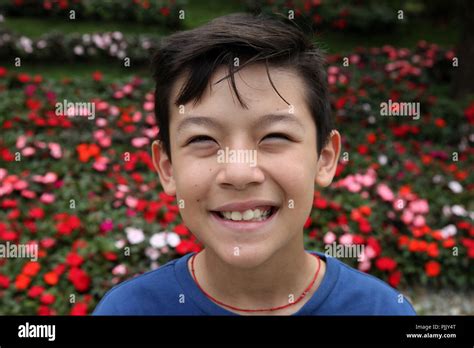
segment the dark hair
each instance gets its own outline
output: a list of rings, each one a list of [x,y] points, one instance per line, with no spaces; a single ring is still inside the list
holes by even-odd
[[[237,13],[216,18],[204,25],[191,30],[178,32],[163,39],[152,60],[153,76],[155,80],[155,116],[160,130],[158,136],[171,162],[169,127],[169,102],[171,90],[175,81],[185,73],[186,79],[174,102],[176,106],[183,105],[193,100],[195,105],[200,100],[216,68],[222,65],[227,65],[230,73],[223,79],[229,78],[233,89],[242,107],[248,108],[241,99],[235,84],[234,73],[253,62],[265,62],[269,79],[277,94],[284,100],[275,88],[268,72],[268,65],[292,69],[303,79],[305,86],[305,98],[316,125],[317,133],[317,149],[318,157],[329,139],[329,134],[334,128],[330,106],[324,55],[299,29],[276,18],[261,14],[257,15]],[[241,64],[236,68],[233,63],[236,56]]]

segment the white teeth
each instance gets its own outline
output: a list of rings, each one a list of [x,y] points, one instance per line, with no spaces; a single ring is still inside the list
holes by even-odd
[[[261,221],[267,218],[270,214],[271,209],[269,209],[263,212],[259,209],[251,210],[253,209],[249,209],[243,212],[234,211],[230,212],[220,212],[224,217],[226,219],[236,221],[251,221],[249,220],[256,221]]]
[[[239,212],[231,212],[231,219],[237,221],[243,220],[242,219],[242,214]]]

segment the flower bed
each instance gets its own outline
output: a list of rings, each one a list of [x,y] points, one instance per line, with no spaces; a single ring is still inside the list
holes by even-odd
[[[10,16],[53,17],[67,19],[71,18],[71,11],[73,11],[74,20],[80,20],[85,19],[89,20],[112,21],[127,21],[151,24],[155,24],[176,29],[182,24],[179,20],[178,13],[185,2],[181,0],[162,0],[158,1],[140,0],[114,0],[110,1],[94,0],[12,0],[10,1],[3,1],[0,7],[0,12]]]
[[[135,78],[112,82],[98,72],[84,78],[47,81],[42,76],[31,76],[0,67],[0,126],[2,134],[0,141],[0,243],[39,243],[39,260],[0,259],[0,296],[2,300],[1,314],[89,314],[105,291],[115,284],[201,247],[181,221],[176,201],[162,192],[151,162],[149,147],[158,132],[153,115],[152,80]],[[329,56],[328,77],[337,126],[343,136],[343,152],[333,186],[315,194],[312,212],[305,225],[305,241],[307,249],[323,250],[330,244],[365,246],[361,258],[344,260],[362,271],[376,275],[394,286],[415,284],[433,287],[473,288],[473,269],[469,265],[474,257],[474,238],[472,189],[474,103],[451,101],[443,87],[449,82],[453,52],[422,42],[415,51],[390,47],[358,50],[348,57],[350,66],[342,66],[343,56]],[[380,104],[389,100],[421,103],[420,118],[380,116]],[[56,115],[55,104],[64,100],[94,102],[95,117],[69,117]]]
[[[293,21],[293,19],[300,25],[317,29],[328,29],[340,31],[345,31],[371,33],[381,30],[386,32],[394,30],[399,19],[397,9],[385,2],[375,1],[347,1],[333,0],[329,1],[319,0],[270,0],[256,1],[248,0],[244,2],[249,12],[257,11],[267,13],[278,13],[286,17],[290,16]],[[397,5],[406,10],[406,6]]]
[[[8,60],[12,57],[19,57],[27,61],[36,62],[70,62],[103,61],[120,60],[124,64],[129,57],[129,64],[147,64],[151,53],[156,47],[159,41],[159,37],[146,35],[125,35],[120,32],[109,32],[85,34],[77,34],[49,33],[44,35],[37,39],[32,39],[28,37],[0,29],[0,59]]]

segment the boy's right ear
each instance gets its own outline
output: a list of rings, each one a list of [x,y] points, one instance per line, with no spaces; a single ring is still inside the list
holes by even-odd
[[[152,157],[153,163],[157,172],[159,176],[160,181],[166,194],[172,196],[176,196],[176,186],[173,174],[173,169],[170,161],[167,154],[164,150],[161,141],[155,140],[152,144]]]

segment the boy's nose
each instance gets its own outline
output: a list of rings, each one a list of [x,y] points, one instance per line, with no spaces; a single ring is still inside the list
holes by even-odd
[[[264,174],[258,165],[258,162],[254,163],[248,162],[228,162],[219,164],[221,167],[217,176],[217,183],[222,186],[228,187],[232,187],[238,190],[243,190],[248,186],[254,184],[259,184],[263,182],[265,178]]]

